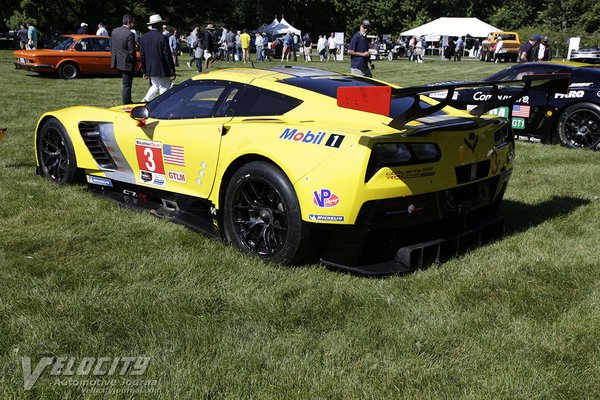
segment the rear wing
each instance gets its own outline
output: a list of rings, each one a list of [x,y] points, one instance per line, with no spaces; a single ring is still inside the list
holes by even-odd
[[[567,93],[571,77],[571,73],[558,73],[554,74],[541,74],[525,75],[521,80],[499,81],[460,81],[433,83],[427,85],[402,88],[393,88],[389,86],[354,86],[338,87],[337,92],[337,106],[380,114],[388,116],[390,112],[390,103],[393,98],[413,97],[412,105],[403,113],[393,117],[392,121],[388,125],[396,129],[401,129],[410,121],[430,115],[442,109],[450,104],[456,89],[479,87],[491,87],[491,96],[486,100],[470,111],[471,115],[480,116],[487,111],[514,103],[531,90],[544,92],[549,94],[556,93]],[[433,92],[447,90],[445,98],[437,99],[439,103],[432,105],[427,104],[423,108],[419,96]],[[522,86],[521,90],[512,96],[499,98],[501,86]]]

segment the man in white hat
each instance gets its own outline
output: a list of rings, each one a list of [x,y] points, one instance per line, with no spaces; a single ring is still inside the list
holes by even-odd
[[[76,33],[79,34],[87,34],[88,24],[84,22],[83,21],[80,25],[80,28],[78,29]]]
[[[143,35],[140,41],[140,54],[141,68],[144,78],[150,80],[151,86],[142,102],[149,102],[158,95],[164,93],[171,85],[171,81],[175,79],[176,75],[172,54],[169,45],[167,37],[158,30],[165,21],[157,14],[151,16],[147,24],[150,30],[147,34]]]

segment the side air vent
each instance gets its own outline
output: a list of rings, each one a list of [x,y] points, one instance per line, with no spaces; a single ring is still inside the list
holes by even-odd
[[[79,130],[86,146],[99,166],[103,169],[117,169],[116,165],[106,148],[101,138],[100,129],[98,124],[86,122],[79,122]]]

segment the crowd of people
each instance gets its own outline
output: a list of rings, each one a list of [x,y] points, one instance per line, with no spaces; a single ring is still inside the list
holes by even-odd
[[[203,30],[197,24],[188,36],[183,35],[175,28],[170,31],[164,19],[156,13],[150,17],[147,23],[148,31],[141,36],[135,29],[137,20],[131,15],[124,15],[123,25],[112,30],[110,34],[102,22],[97,24],[96,36],[112,36],[112,67],[121,73],[123,83],[122,98],[123,104],[132,104],[131,89],[137,61],[136,50],[140,51],[141,72],[149,82],[149,90],[142,101],[147,102],[165,91],[172,85],[183,49],[182,43],[186,43],[189,50],[189,59],[185,64],[191,69],[194,65],[198,72],[211,68],[217,59],[230,63],[253,63],[250,50],[254,48],[257,62],[271,61],[275,57],[283,62],[298,59],[297,52],[301,53],[305,62],[312,61],[312,51],[315,46],[320,62],[335,62],[339,51],[342,46],[336,39],[335,33],[321,34],[315,44],[307,31],[301,38],[292,28],[284,35],[271,41],[266,32],[250,32],[246,29],[238,30],[221,26],[218,31],[210,22]],[[363,20],[357,32],[353,35],[347,48],[347,53],[350,58],[350,72],[355,75],[371,77],[373,67],[370,50],[373,46],[367,35],[371,26],[369,20]],[[518,62],[526,62],[552,59],[548,38],[536,34],[519,49]],[[416,63],[423,63],[427,44],[424,36],[398,37],[398,42],[405,50],[405,56]],[[31,24],[22,23],[16,33],[21,49],[37,49],[38,30]],[[465,38],[449,38],[443,47],[443,57],[449,60],[461,61],[466,49]],[[471,42],[470,52],[472,57],[477,57],[481,46],[478,38]],[[503,52],[503,39],[499,34],[493,46],[494,55]],[[75,33],[88,34],[88,24],[82,21]]]

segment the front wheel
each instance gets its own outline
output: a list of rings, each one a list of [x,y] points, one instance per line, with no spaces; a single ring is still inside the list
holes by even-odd
[[[66,79],[74,79],[78,77],[79,73],[79,69],[77,65],[73,63],[69,62],[62,64],[59,68],[59,74],[61,78]]]
[[[562,144],[568,147],[575,148],[597,149],[600,144],[600,107],[592,103],[578,103],[570,106],[562,113],[557,126],[559,138]]]
[[[61,184],[73,183],[76,179],[77,173],[78,172],[74,150],[70,139],[63,125],[57,120],[53,118],[46,121],[41,128],[37,136],[36,147],[39,165],[42,173],[48,180]]]
[[[224,229],[227,240],[242,250],[255,254],[265,259],[283,264],[294,264],[302,261],[307,251],[307,242],[308,234],[302,223],[300,207],[293,187],[283,172],[278,168],[266,162],[255,161],[247,164],[242,167],[234,174],[227,187],[223,206],[224,210]]]

